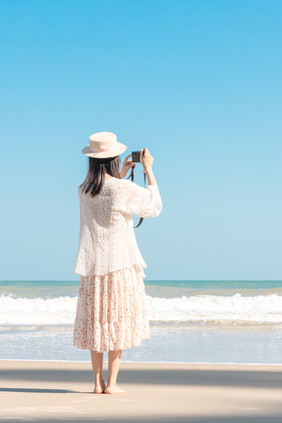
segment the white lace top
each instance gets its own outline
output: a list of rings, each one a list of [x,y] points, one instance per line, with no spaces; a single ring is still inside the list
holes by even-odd
[[[162,209],[162,202],[157,184],[144,187],[140,186],[130,180],[112,177],[105,181],[103,187],[98,195],[91,197],[89,193],[83,193],[81,188],[78,189],[78,193],[80,205],[80,230],[78,251],[74,268],[72,273],[77,273],[85,276],[90,275],[101,275],[133,265],[135,265],[141,270],[147,267],[138,247],[135,236],[133,225],[133,214],[145,218],[149,217],[153,218],[159,215]]]

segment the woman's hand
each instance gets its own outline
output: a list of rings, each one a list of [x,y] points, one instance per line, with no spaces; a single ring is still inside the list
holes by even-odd
[[[148,149],[146,148],[140,150],[140,161],[144,169],[144,172],[147,173],[146,170],[147,168],[151,168],[153,163],[154,158],[151,155]]]
[[[136,166],[134,162],[132,160],[128,160],[129,157],[133,155],[131,154],[124,159],[120,173],[121,178],[122,178],[126,177],[127,174],[129,169]]]

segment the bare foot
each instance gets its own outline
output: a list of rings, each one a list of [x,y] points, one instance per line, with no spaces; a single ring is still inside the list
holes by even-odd
[[[106,385],[104,381],[102,381],[102,383],[98,385],[96,385],[93,391],[94,394],[100,394],[105,393]]]
[[[112,387],[107,386],[104,391],[104,393],[109,394],[113,394],[122,393],[126,392],[126,391],[120,388],[116,385],[117,386],[110,386]]]

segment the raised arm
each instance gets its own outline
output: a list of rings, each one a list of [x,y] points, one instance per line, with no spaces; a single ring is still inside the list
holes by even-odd
[[[157,185],[157,184],[153,171],[152,166],[154,158],[151,155],[148,149],[146,148],[140,150],[140,161],[142,165],[147,176],[148,181],[148,185]]]
[[[158,187],[157,185],[153,184],[146,187],[142,187],[131,181],[127,181],[128,185],[126,188],[126,192],[124,193],[123,198],[119,205],[118,210],[128,214],[137,215],[144,218],[151,217],[151,218],[155,217],[159,215],[162,209],[162,202]]]

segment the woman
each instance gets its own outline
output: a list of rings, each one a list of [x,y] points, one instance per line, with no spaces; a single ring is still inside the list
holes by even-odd
[[[133,227],[133,214],[144,218],[158,216],[162,209],[162,202],[157,184],[152,170],[153,158],[146,148],[140,150],[140,160],[148,179],[148,187],[142,187],[127,179],[123,179],[131,167],[135,167],[134,162],[127,156],[120,171],[120,156],[128,147],[117,141],[116,135],[109,132],[100,132],[92,135],[89,139],[89,145],[83,148],[82,152],[89,157],[89,167],[87,177],[78,189],[80,205],[80,231],[78,252],[73,272],[80,274],[80,281],[73,335],[73,344],[79,348],[90,350],[95,382],[94,394],[126,392],[117,386],[116,380],[120,365],[122,350],[140,345],[142,339],[149,339],[149,322],[145,306],[144,270],[147,266],[138,248]],[[108,352],[108,379],[106,385],[103,376],[103,352]]]

